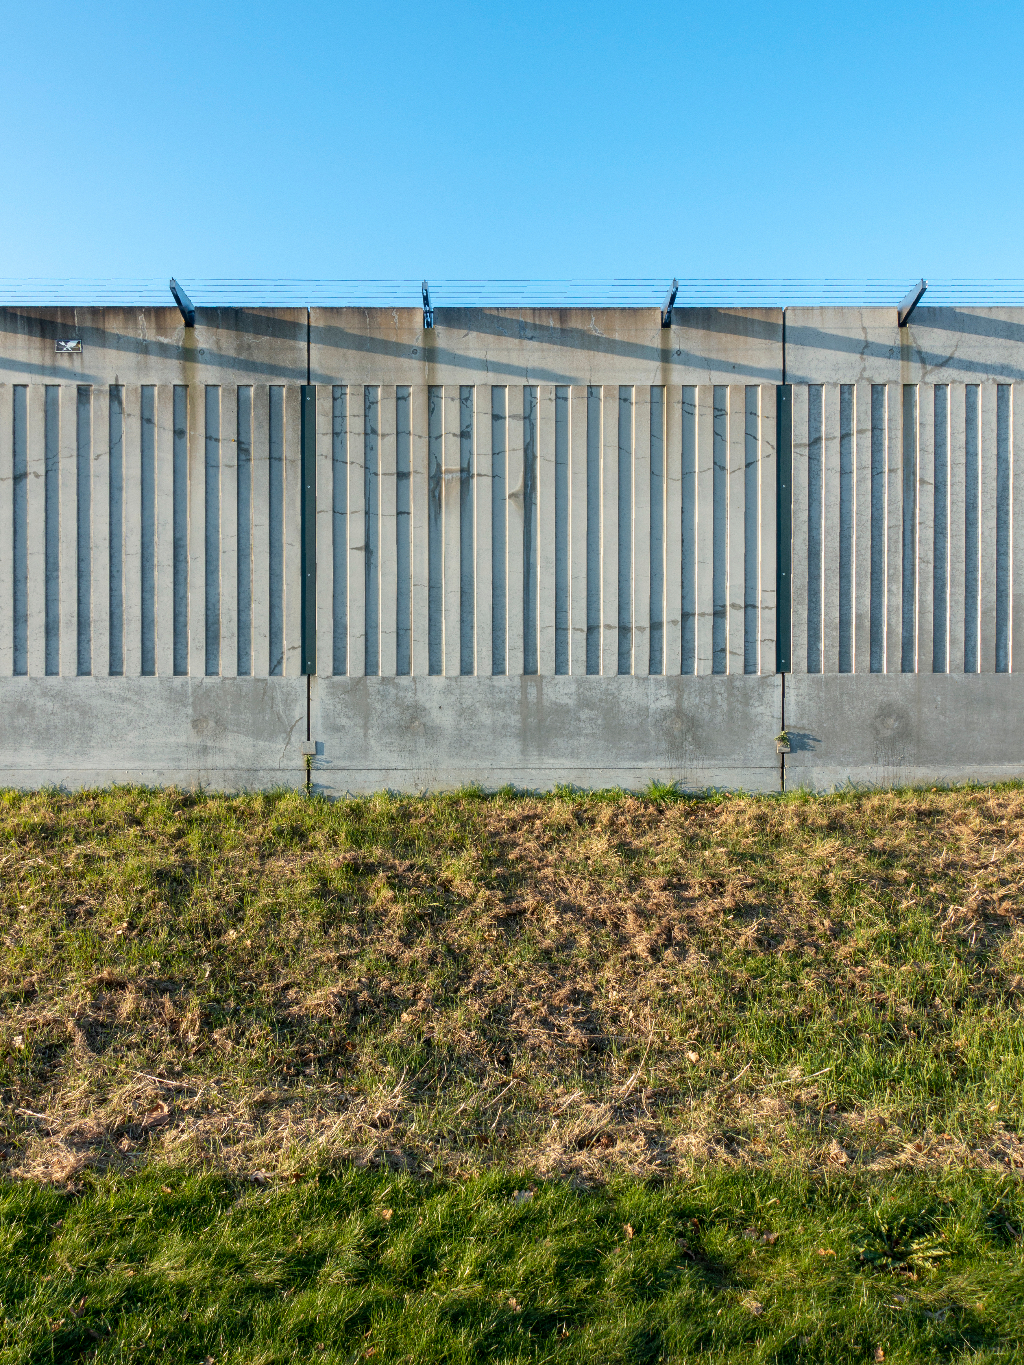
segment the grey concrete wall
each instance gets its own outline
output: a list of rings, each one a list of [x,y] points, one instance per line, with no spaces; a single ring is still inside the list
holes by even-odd
[[[565,784],[586,788],[644,788],[652,782],[675,782],[685,789],[730,788],[772,792],[779,790],[779,764],[774,742],[779,723],[781,680],[778,676],[750,677],[524,677],[318,678],[314,681],[311,731],[318,742],[312,789],[332,796],[388,789],[406,792],[449,789],[474,782],[492,790],[506,784],[543,791]]]
[[[1021,676],[924,674],[848,676],[804,674],[787,677],[785,703],[786,725],[793,747],[785,762],[786,789],[828,790],[850,784],[888,786],[1003,781],[1024,778],[1024,680]]]
[[[973,673],[1017,671],[1024,642],[1024,424],[1016,421],[1024,390],[1024,319],[1014,310],[918,309],[902,332],[884,310],[787,310],[787,377],[793,378],[792,670],[796,673]]]
[[[51,785],[78,788],[126,782],[231,791],[305,786],[306,684],[305,678],[41,678],[6,678],[0,681],[0,786],[27,788]]]
[[[972,717],[1014,718],[1024,627],[1024,425],[1015,419],[1024,381],[1024,313],[1005,309],[919,309],[901,331],[893,309],[797,309],[781,310],[677,309],[667,330],[654,309],[439,309],[426,332],[418,309],[200,309],[190,330],[175,309],[0,309],[0,715],[0,781],[96,783],[120,775],[223,786],[302,781],[294,706],[302,709],[301,384],[315,384],[316,531],[314,729],[323,749],[313,777],[327,791],[497,782],[770,787],[778,776],[771,740],[783,721],[776,670],[776,393],[780,381],[792,384],[792,695],[833,681],[863,696],[956,694]],[[869,723],[815,747],[790,759],[816,785],[840,771],[886,781]],[[57,340],[80,339],[82,353],[57,353]],[[201,739],[194,725],[207,717],[216,739]],[[805,730],[826,729],[812,709]]]

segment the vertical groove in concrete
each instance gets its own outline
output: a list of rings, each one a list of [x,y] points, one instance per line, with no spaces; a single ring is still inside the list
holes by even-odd
[[[378,473],[379,527],[378,545],[379,573],[379,671],[381,676],[396,676],[397,666],[398,554],[396,511],[397,475],[397,390],[394,384],[382,384],[379,389],[378,410],[379,436]]]
[[[619,670],[619,613],[618,609],[619,563],[618,527],[619,522],[620,440],[619,385],[603,385],[601,393],[601,536],[600,544],[601,566],[601,598],[600,671],[603,676],[616,675]]]
[[[508,516],[507,493],[507,389],[503,386],[490,387],[491,513],[491,675],[504,675],[507,670],[507,532]]]
[[[587,674],[588,611],[588,390],[586,385],[573,385],[568,391],[568,484],[568,672],[574,676]]]
[[[553,590],[554,674],[567,675],[569,670],[570,594],[570,389],[565,386],[556,386],[555,391],[553,474]]]
[[[302,649],[302,578],[301,545],[302,466],[301,433],[302,385],[290,384],[286,386],[285,403],[284,494],[282,511],[284,524],[284,674],[290,677],[300,677],[303,671]]]
[[[822,386],[822,582],[821,597],[822,619],[822,672],[838,672],[840,653],[840,525],[841,503],[840,440],[840,385],[831,383]]]
[[[585,423],[586,433],[586,533],[586,673],[592,675],[601,674],[602,533],[601,508],[601,473],[602,465],[601,388],[593,385],[587,387]]]
[[[792,391],[792,585],[791,618],[792,644],[791,671],[796,674],[808,671],[808,626],[810,581],[813,570],[808,547],[808,529],[810,512],[808,474],[809,452],[809,386],[794,385]]]
[[[698,644],[698,500],[697,445],[698,435],[697,386],[686,386],[674,392],[669,411],[666,533],[668,542],[666,575],[668,579],[667,632],[669,665],[665,673],[692,675],[697,672]],[[670,568],[678,552],[678,577]],[[673,493],[673,485],[678,485],[678,496]],[[678,647],[674,638],[678,631]]]
[[[1010,671],[1024,671],[1024,386],[1015,382],[1011,387],[1010,400],[1010,449],[1011,469],[1010,476],[1011,498],[1010,540]]]
[[[650,393],[650,476],[649,484],[650,514],[649,564],[650,576],[649,611],[649,671],[653,676],[665,673],[666,560],[667,550],[665,534],[666,512],[666,460],[665,456],[666,386],[652,386]]]
[[[746,627],[745,594],[746,590],[745,573],[747,513],[746,504],[746,393],[744,385],[730,384],[727,391],[726,541],[725,629],[726,643],[726,671],[733,675],[746,672],[745,645]]]
[[[90,505],[91,581],[90,594],[91,674],[98,677],[109,675],[110,550],[109,533],[110,503],[109,487],[110,467],[110,389],[106,384],[98,384],[91,387],[90,456],[90,474],[91,484]]]
[[[175,572],[174,480],[175,468],[174,429],[174,385],[162,384],[156,388],[156,416],[154,450],[155,460],[155,616],[155,673],[160,676],[174,676]]]
[[[335,565],[337,561],[337,549],[334,541],[337,521],[335,503],[336,495],[345,493],[343,475],[336,486],[335,479],[335,447],[343,441],[344,431],[335,432],[335,408],[340,399],[339,386],[319,383],[316,390],[315,433],[316,500],[316,671],[318,676],[332,676],[336,670],[336,647],[341,642],[343,655],[343,624],[340,642],[336,633],[337,607],[335,592]],[[343,521],[339,528],[343,536]]]
[[[474,636],[471,672],[484,676],[492,675],[493,669],[492,614],[493,608],[492,559],[492,534],[494,517],[492,471],[492,392],[490,384],[477,384],[472,392],[473,412],[473,437],[471,495],[473,506],[473,522],[474,536],[472,551],[474,557],[473,596]]]
[[[714,615],[715,609],[714,578],[716,530],[715,505],[715,386],[696,385],[694,466],[695,472],[695,532],[694,600],[695,630],[694,673],[702,675],[713,673]]]
[[[426,382],[411,386],[410,410],[411,416],[411,567],[412,577],[411,600],[411,667],[413,676],[426,676],[430,670],[429,643],[429,457],[430,391]]]
[[[757,465],[757,495],[759,514],[757,541],[757,654],[755,671],[761,674],[775,674],[777,659],[777,586],[776,565],[778,452],[776,448],[777,434],[777,388],[775,384],[761,384],[755,389],[758,416]]]
[[[632,508],[630,535],[632,548],[630,577],[632,585],[630,671],[641,676],[651,674],[652,556],[658,551],[652,542],[651,496],[652,492],[651,464],[652,390],[648,385],[636,385],[633,390],[632,429]]]
[[[380,674],[381,618],[381,515],[380,480],[380,387],[367,384],[364,389],[364,460],[363,464],[364,514],[364,584],[365,672],[368,677]]]
[[[523,384],[512,384],[507,387],[506,450],[506,504],[505,605],[506,674],[517,678],[524,673],[524,534],[525,530],[524,389]]]
[[[537,386],[536,425],[536,512],[537,538],[536,561],[536,634],[537,638],[536,671],[540,676],[554,676],[556,669],[556,580],[558,573],[558,524],[556,500],[556,387],[550,383]]]

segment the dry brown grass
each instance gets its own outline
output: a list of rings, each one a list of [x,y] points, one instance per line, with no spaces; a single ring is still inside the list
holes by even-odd
[[[458,797],[321,804],[290,795],[216,799],[132,790],[74,796],[6,794],[0,806],[0,1026],[3,1159],[8,1173],[66,1182],[85,1164],[131,1163],[152,1157],[268,1172],[339,1160],[453,1172],[505,1161],[590,1179],[614,1168],[645,1175],[705,1163],[796,1163],[844,1169],[949,1163],[1021,1168],[1024,953],[1024,791],[1009,788],[804,798]]]

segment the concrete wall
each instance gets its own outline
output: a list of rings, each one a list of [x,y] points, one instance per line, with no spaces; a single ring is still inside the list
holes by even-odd
[[[304,783],[306,730],[317,746],[312,783],[326,792],[480,784],[643,785],[650,780],[774,790],[783,781],[773,739],[784,723],[805,735],[787,760],[788,784],[936,778],[991,770],[985,716],[1013,725],[1024,614],[1023,456],[1014,411],[1024,373],[1024,313],[920,308],[901,331],[893,309],[797,309],[781,310],[677,309],[667,330],[654,309],[438,310],[428,331],[419,309],[205,309],[188,330],[176,309],[0,309],[0,782],[90,784],[121,778],[230,787]],[[785,693],[776,672],[776,386],[791,383],[792,469],[792,620],[780,622],[792,655]],[[315,678],[303,676],[303,384],[311,383],[306,477],[315,485],[315,571],[308,573]],[[904,745],[899,764],[878,761],[878,707],[920,719],[929,736]],[[971,716],[961,748],[933,743],[931,705]],[[1012,744],[991,758],[1001,774],[1024,774]],[[57,353],[57,340],[81,339],[80,354]]]
[[[787,781],[819,786],[839,781],[954,780],[983,775],[1024,776],[1024,756],[1017,742],[1020,691],[1011,675],[1024,669],[1024,424],[1016,421],[1024,390],[1024,314],[1014,309],[934,309],[921,306],[901,331],[889,309],[789,309],[786,314],[786,371],[793,388],[792,676],[786,680],[786,724],[811,734],[787,760]],[[901,740],[894,750],[881,738],[889,714]]]

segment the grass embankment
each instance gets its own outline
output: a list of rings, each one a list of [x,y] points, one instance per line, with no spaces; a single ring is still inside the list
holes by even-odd
[[[459,797],[319,803],[288,794],[228,799],[140,791],[0,796],[0,1081],[3,1163],[15,1182],[3,1194],[1,1360],[155,1358],[164,1348],[222,1359],[684,1359],[699,1348],[740,1359],[946,1359],[971,1347],[979,1360],[1024,1350],[1020,1232],[1024,1055],[1024,791],[999,789],[801,798]]]

